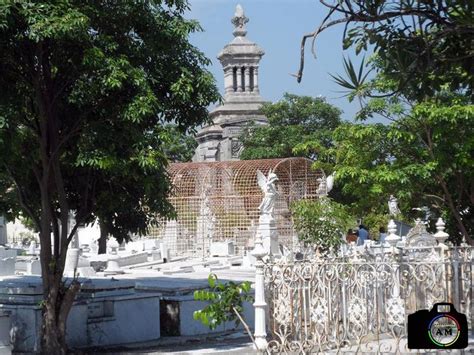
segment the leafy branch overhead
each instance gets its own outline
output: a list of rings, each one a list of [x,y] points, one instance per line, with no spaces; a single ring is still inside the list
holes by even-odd
[[[474,33],[474,23],[472,19],[472,2],[468,0],[423,1],[419,0],[353,0],[333,1],[319,0],[327,10],[327,15],[314,31],[303,36],[301,43],[300,66],[296,75],[298,82],[302,79],[304,68],[304,57],[306,40],[311,40],[313,56],[317,54],[316,40],[324,31],[335,26],[344,26],[343,41],[343,49],[354,48],[357,55],[362,51],[373,51],[380,59],[384,66],[379,69],[396,82],[396,90],[410,91],[410,97],[419,98],[428,93],[439,91],[447,83],[450,90],[467,90],[472,93],[472,59],[474,55],[472,40]]]

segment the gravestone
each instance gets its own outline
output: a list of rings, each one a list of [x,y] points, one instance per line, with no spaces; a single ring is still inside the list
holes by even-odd
[[[166,225],[163,237],[163,242],[166,243],[166,246],[173,251],[173,255],[174,253],[175,255],[178,250],[178,225],[177,221],[173,220],[166,221]],[[162,253],[163,257],[165,257],[165,253]]]
[[[7,257],[9,258],[0,258],[0,276],[10,276],[15,275],[15,258],[11,257]]]
[[[12,249],[6,248],[2,246],[0,246],[0,258],[16,258],[17,254],[17,253],[16,249]]]
[[[69,248],[67,251],[65,265],[64,271],[65,275],[73,275],[78,266],[79,259],[80,249],[74,248]]]
[[[88,267],[78,267],[77,269],[77,273],[79,277],[85,277],[87,278],[96,276],[96,274],[95,270],[91,267],[90,266]]]
[[[27,264],[27,269],[26,273],[29,275],[41,275],[41,265],[40,260],[32,260],[28,263]]]
[[[235,254],[234,242],[232,241],[225,241],[221,242],[212,242],[210,246],[210,256],[230,256]]]
[[[28,249],[28,255],[36,255],[36,243],[33,239],[30,243],[30,245]]]

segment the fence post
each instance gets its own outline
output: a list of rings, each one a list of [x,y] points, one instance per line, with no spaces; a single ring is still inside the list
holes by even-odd
[[[446,245],[444,243],[449,236],[450,235],[445,232],[444,233],[445,228],[445,224],[442,218],[440,217],[436,223],[436,227],[437,231],[434,235],[439,244],[443,249],[447,249]]]
[[[267,304],[265,300],[264,273],[264,266],[263,257],[267,254],[263,246],[262,238],[260,232],[257,230],[255,241],[255,247],[251,253],[256,259],[255,266],[256,270],[255,283],[255,300],[254,304],[255,314],[255,332],[254,334],[256,350],[261,351],[266,350],[268,344],[266,338],[267,335],[266,330],[266,314]]]
[[[396,281],[394,286],[393,295],[391,296],[398,298],[400,295],[400,290],[399,265],[397,259],[398,252],[396,248],[397,243],[402,239],[396,233],[396,229],[397,231],[396,225],[393,219],[391,219],[387,227],[388,235],[385,240],[389,243],[392,249],[391,251],[393,260],[395,280]]]

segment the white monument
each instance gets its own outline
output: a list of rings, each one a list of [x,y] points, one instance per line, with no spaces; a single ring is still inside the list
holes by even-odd
[[[162,255],[164,259],[172,249],[175,254],[178,250],[178,241],[179,237],[178,224],[176,220],[170,220],[166,222],[165,229],[163,235],[163,242],[165,250],[162,250]],[[162,248],[163,249],[163,245]]]
[[[398,206],[398,202],[397,198],[392,195],[391,194],[388,202],[389,212],[391,216],[396,216],[400,214],[401,214],[401,212]]]
[[[273,214],[274,210],[274,206],[279,194],[276,188],[275,183],[278,179],[277,175],[270,170],[267,177],[259,170],[257,170],[257,182],[264,195],[263,199],[259,207],[260,214],[257,232],[262,240],[263,247],[267,254],[272,255],[279,255],[280,253],[278,242],[278,235],[277,228]]]
[[[200,204],[200,212],[197,218],[196,242],[195,249],[198,253],[197,257],[198,256],[204,256],[208,254],[213,237],[216,221],[216,219],[212,211],[209,196],[211,193],[211,188],[212,188],[210,184],[205,184],[200,196],[201,203]]]
[[[194,162],[238,160],[242,149],[242,145],[238,138],[244,126],[251,121],[257,124],[267,124],[267,118],[259,111],[264,101],[260,96],[259,85],[259,64],[264,52],[259,46],[246,37],[247,31],[245,26],[248,21],[241,6],[237,5],[235,14],[231,21],[234,26],[234,39],[219,53],[218,58],[222,65],[224,73],[224,85],[225,89],[224,104],[217,107],[209,114],[214,124],[204,127],[197,133],[196,138],[198,144],[193,160]]]
[[[28,250],[28,255],[36,255],[36,241],[32,240],[30,243]]]

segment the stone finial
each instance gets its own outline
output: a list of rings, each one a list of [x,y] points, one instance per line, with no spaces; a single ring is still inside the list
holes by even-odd
[[[245,28],[245,24],[248,23],[249,19],[245,16],[244,10],[240,4],[236,5],[236,10],[234,16],[231,21],[235,28],[234,29],[233,33],[235,37],[241,36],[245,36],[247,32]]]
[[[397,246],[396,245],[400,240],[401,239],[396,233],[397,228],[395,223],[393,219],[392,218],[389,222],[387,230],[389,234],[388,235],[385,240],[388,243],[393,247]]]
[[[440,217],[436,223],[436,228],[437,232],[434,235],[439,244],[444,244],[445,241],[449,236],[450,235],[445,232],[444,233],[445,228],[445,224],[442,218]]]

